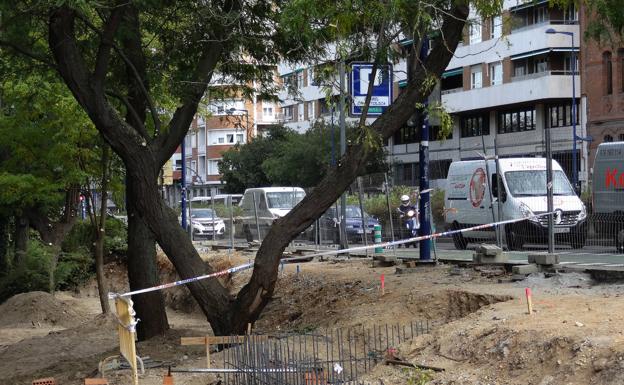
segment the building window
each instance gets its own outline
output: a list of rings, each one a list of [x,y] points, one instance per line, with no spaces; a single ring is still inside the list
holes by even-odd
[[[474,115],[462,116],[460,122],[460,137],[464,138],[467,137],[472,137],[490,134],[489,125],[489,119],[487,114],[480,115]]]
[[[234,134],[226,134],[226,140],[228,144],[233,144],[234,142]]]
[[[263,117],[266,118],[273,118],[273,107],[263,107]]]
[[[518,77],[526,75],[527,71],[526,66],[526,61],[518,61],[514,62],[514,77]]]
[[[420,141],[418,128],[419,124],[415,124],[413,125],[405,125],[398,130],[394,135],[393,140],[393,144],[396,145],[412,143],[416,143]]]
[[[470,21],[470,27],[469,43],[472,44],[476,44],[481,42],[482,40],[482,35],[481,24],[479,20],[475,19],[474,19]]]
[[[305,107],[304,103],[299,103],[298,106],[298,121],[304,121],[304,116],[305,118],[304,111]]]
[[[307,112],[308,120],[310,120],[314,119],[315,115],[314,106],[314,101],[310,101],[306,103],[307,105]]]
[[[624,134],[619,134],[619,141],[624,141]]]
[[[535,130],[536,126],[536,115],[534,107],[524,109],[505,111],[499,113],[498,118],[498,133],[507,133],[528,131]]]
[[[434,160],[430,161],[429,166],[429,179],[433,180],[436,179],[447,179],[448,171],[452,162],[452,159],[445,159],[443,160]]]
[[[612,57],[611,52],[607,52],[603,53],[603,76],[605,87],[605,93],[608,95],[612,94],[613,89],[612,86]]]
[[[236,134],[236,143],[238,143],[243,144],[244,142],[244,135],[242,134]]]
[[[535,24],[545,23],[549,21],[549,15],[548,8],[545,6],[540,6],[535,9]]]
[[[572,126],[572,102],[563,102],[561,103],[548,105],[547,110],[549,127],[553,128],[557,127]],[[577,100],[576,109],[576,122],[579,122],[579,113],[578,102]]]
[[[293,116],[293,106],[291,105],[292,106],[287,106],[282,108],[284,117],[284,120],[289,121],[287,120],[292,120]]]
[[[182,170],[182,160],[180,159],[176,159],[175,162],[174,171],[178,171]]]
[[[221,144],[225,143],[225,138],[223,137],[219,137],[218,139],[218,143]]]
[[[482,88],[482,66],[480,65],[476,65],[471,67],[471,89]]]
[[[613,142],[614,140],[612,136],[610,135],[605,135],[603,139],[604,142]]]
[[[494,39],[494,38],[498,38],[502,36],[502,17],[503,16],[499,15],[491,18],[491,23],[490,27],[491,33],[490,37]]]
[[[497,62],[489,64],[490,78],[490,84],[493,86],[502,84],[503,78],[503,70],[502,63],[500,62]]]
[[[207,162],[207,175],[219,175],[218,164],[220,160],[221,159],[209,159]]]
[[[308,75],[308,80],[307,82],[309,86],[315,86],[319,85],[315,82],[314,77],[314,67],[309,67],[307,71]]]
[[[296,73],[297,78],[297,88],[300,89],[304,87],[304,75],[303,70],[301,70]]]
[[[577,75],[578,73],[579,66],[578,59],[578,55],[575,53],[566,53],[564,57],[564,71],[569,74],[571,74],[573,70]],[[573,66],[573,58],[574,60],[574,69]]]
[[[440,126],[431,126],[430,129],[430,140],[432,141],[443,140],[447,140],[452,139],[453,135],[453,131],[451,130],[446,137],[441,137],[442,134]]]
[[[546,72],[548,69],[548,61],[547,57],[539,57],[534,59],[534,73],[539,73]]]

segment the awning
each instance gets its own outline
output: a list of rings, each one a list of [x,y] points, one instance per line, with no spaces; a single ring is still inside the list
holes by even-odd
[[[442,79],[453,76],[462,75],[463,73],[463,68],[460,67],[460,68],[453,69],[445,71],[442,75],[441,77]]]
[[[580,48],[576,47],[555,47],[553,48],[546,48],[515,55],[513,55],[509,58],[512,60],[516,60],[539,55],[545,54],[551,52],[578,52]]]
[[[538,5],[547,3],[550,1],[548,0],[525,0],[526,2],[517,6],[511,7],[508,11],[512,12],[524,9]]]

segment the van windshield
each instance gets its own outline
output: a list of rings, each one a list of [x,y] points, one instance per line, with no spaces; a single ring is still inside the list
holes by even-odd
[[[268,204],[270,209],[291,209],[303,199],[306,194],[302,191],[284,191],[282,192],[268,192],[266,193]]]
[[[547,196],[546,183],[546,170],[531,170],[529,171],[511,171],[505,173],[505,178],[510,192],[513,197]],[[553,195],[558,196],[563,196],[576,195],[563,171],[559,170],[553,170]]]

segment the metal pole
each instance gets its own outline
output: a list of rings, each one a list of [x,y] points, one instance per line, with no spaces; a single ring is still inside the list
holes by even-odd
[[[368,247],[367,230],[367,220],[366,220],[364,211],[363,207],[362,194],[363,196],[362,188],[362,184],[361,177],[357,177],[358,194],[360,211],[361,217],[361,221],[363,232],[363,237],[364,245]],[[366,249],[366,256],[368,256],[368,249]]]
[[[497,178],[496,182],[497,184],[497,208],[498,216],[497,221],[503,220],[503,202],[501,201],[502,191],[505,188],[502,183],[502,178],[500,174],[500,163],[498,155],[498,137],[495,133],[494,141],[495,159],[495,163]],[[497,243],[498,247],[503,248],[503,233],[501,228],[497,232]]]
[[[257,209],[257,201],[255,191],[252,195],[254,208],[254,213],[256,226],[258,237],[258,239],[261,243],[262,238],[261,237],[259,223]]]
[[[424,110],[424,119],[421,131],[421,137],[419,155],[420,181],[419,186],[421,192],[429,189],[429,127],[428,116]],[[430,235],[431,231],[429,212],[430,198],[431,193],[426,193],[421,195],[418,203],[419,207],[420,224],[419,233],[420,236]],[[420,240],[419,248],[420,260],[431,260],[430,250],[431,239]],[[424,104],[426,109],[427,103]]]
[[[182,228],[186,231],[187,225],[186,200],[186,159],[185,161],[186,151],[185,146],[186,136],[182,139],[181,148],[181,158],[182,162],[181,179],[181,224]]]
[[[575,88],[576,57],[574,50],[574,34],[570,33],[572,45],[571,47],[572,53],[571,67],[572,69],[572,114],[573,136],[572,162],[573,164],[573,180],[575,191],[578,187],[578,179],[577,156],[577,143],[576,120],[576,111]]]
[[[393,218],[389,195],[390,194],[387,173],[384,173],[385,185],[385,191],[387,204],[389,217],[389,221],[391,232],[391,239],[393,243],[395,241],[394,234]],[[396,253],[396,248],[393,244],[392,248],[395,255]]]
[[[191,199],[188,199],[189,215],[189,219],[188,217],[189,223],[189,235],[192,242],[193,240],[193,230],[192,211],[192,201]],[[192,195],[191,193],[191,189],[188,190],[189,196],[189,198],[191,198],[190,195]]]
[[[234,236],[233,225],[233,213],[232,196],[230,195],[227,200],[228,201],[230,210],[229,209],[230,219],[230,232],[229,236],[230,242],[230,251],[233,251]]]
[[[553,201],[553,186],[552,163],[551,134],[549,127],[545,130],[546,140],[546,163],[547,161],[546,170],[547,176],[546,174],[547,181],[546,185],[547,189],[547,212],[552,213],[554,208]],[[548,214],[548,251],[550,254],[554,253],[554,227],[553,214]]]
[[[429,101],[425,101],[425,106],[423,110],[423,124],[421,130],[421,138],[419,152],[420,184],[419,182],[420,191],[429,190],[429,119],[426,109]],[[426,193],[420,196],[419,207],[420,225],[419,232],[419,236],[430,235],[431,231],[429,212],[428,208],[430,204],[430,193]],[[420,260],[431,260],[430,251],[431,239],[420,241],[419,250]],[[420,59],[424,61],[427,57],[429,52],[429,41],[425,36],[419,55]]]
[[[214,242],[216,239],[216,233],[214,216],[215,216],[214,196],[214,190],[211,188],[210,192],[211,198],[212,217],[212,221],[213,225],[212,224],[213,229],[212,236]]]
[[[340,121],[340,152],[341,158],[346,153],[346,134],[345,97],[344,93],[345,83],[345,64],[343,60],[340,63],[340,113],[339,117]],[[340,220],[341,226],[339,227],[340,235],[340,247],[344,249],[348,248],[345,229],[346,221],[346,195],[343,191],[340,202],[341,209],[340,214],[341,219]]]

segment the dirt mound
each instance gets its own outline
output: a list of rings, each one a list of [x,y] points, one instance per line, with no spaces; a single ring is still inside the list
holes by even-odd
[[[412,362],[443,367],[447,369],[444,373],[436,374],[432,384],[443,385],[458,384],[528,384],[543,385],[566,384],[588,384],[611,385],[624,383],[624,342],[621,337],[619,323],[623,317],[619,311],[624,307],[621,303],[605,298],[589,300],[579,296],[559,297],[557,301],[537,300],[538,312],[530,316],[526,312],[526,305],[517,301],[512,301],[479,311],[459,320],[442,326],[430,335],[416,338],[406,350]]]
[[[38,291],[15,295],[9,299],[0,306],[0,327],[39,327],[42,325],[47,325],[67,328],[79,325],[88,319],[79,307],[78,309],[75,303],[58,299],[48,293]]]

